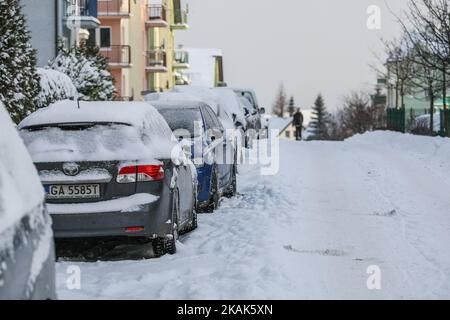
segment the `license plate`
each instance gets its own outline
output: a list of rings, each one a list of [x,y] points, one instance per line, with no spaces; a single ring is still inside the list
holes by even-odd
[[[80,184],[78,185],[49,185],[45,187],[47,195],[47,199],[91,199],[100,197],[100,184]]]

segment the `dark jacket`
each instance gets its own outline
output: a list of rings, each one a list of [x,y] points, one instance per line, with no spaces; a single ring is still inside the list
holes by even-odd
[[[303,124],[304,118],[302,113],[300,112],[296,112],[293,117],[293,125],[297,127],[301,127]]]

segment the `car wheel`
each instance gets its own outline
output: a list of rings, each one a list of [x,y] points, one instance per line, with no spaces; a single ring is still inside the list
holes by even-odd
[[[214,166],[211,181],[211,185],[210,198],[209,203],[206,209],[206,213],[213,213],[219,206],[220,197],[219,192],[219,186],[218,177],[217,166]]]
[[[224,197],[230,198],[234,197],[237,193],[237,170],[236,165],[234,165],[232,171],[232,180],[231,184],[228,189],[227,193],[225,193]]]
[[[166,237],[160,237],[154,240],[153,245],[153,250],[156,257],[159,257],[167,253],[171,255],[176,254],[176,243],[179,237],[178,227],[179,207],[179,194],[177,189],[175,189],[173,198],[172,211],[172,227],[171,234]]]

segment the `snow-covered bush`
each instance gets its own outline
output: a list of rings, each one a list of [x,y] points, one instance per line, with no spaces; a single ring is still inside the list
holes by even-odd
[[[39,78],[36,72],[36,54],[30,44],[30,37],[29,32],[26,27],[25,20],[20,7],[19,1],[15,0],[0,0],[0,99],[4,104],[12,119],[17,123],[29,114],[35,110],[34,100],[39,92]]]
[[[40,82],[41,90],[36,100],[36,106],[39,108],[46,107],[53,103],[57,101],[74,98],[77,97],[78,93],[74,85],[69,77],[65,74],[61,72],[55,70],[49,69],[38,68],[38,74],[40,78]]]
[[[415,118],[412,122],[410,126],[409,131],[414,134],[421,135],[430,135],[430,122],[431,122],[429,113],[425,115],[422,115]],[[435,133],[440,131],[441,126],[440,121],[440,113],[435,113],[433,119],[434,124],[433,128],[433,132]]]
[[[116,91],[114,84],[114,80],[107,68],[107,61],[104,57],[100,55],[98,48],[92,48],[82,45],[81,46],[72,48],[68,50],[61,48],[57,57],[49,63],[49,68],[66,74],[72,81],[78,91],[80,100],[93,101],[106,101],[111,100],[115,97]]]

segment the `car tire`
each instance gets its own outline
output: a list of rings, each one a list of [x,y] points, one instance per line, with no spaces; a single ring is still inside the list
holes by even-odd
[[[179,211],[180,210],[179,203],[179,193],[177,189],[175,189],[173,197],[172,212],[172,217],[171,219],[172,223],[172,227],[171,234],[167,237],[160,237],[156,238],[153,242],[153,250],[156,257],[162,256],[166,253],[172,255],[176,253],[176,243],[179,237],[178,223]]]
[[[228,188],[228,190],[224,195],[225,197],[230,198],[234,197],[237,193],[237,168],[235,164],[233,167],[232,177],[232,181],[231,184]]]
[[[212,213],[219,207],[219,203],[220,199],[219,190],[218,173],[217,166],[214,166],[213,169],[211,180],[211,185],[210,198],[209,203],[206,208],[206,213]]]

